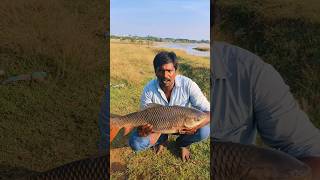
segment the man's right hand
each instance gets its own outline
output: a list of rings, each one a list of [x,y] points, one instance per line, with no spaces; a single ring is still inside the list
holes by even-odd
[[[140,126],[137,128],[138,134],[140,137],[145,137],[151,134],[153,130],[153,126],[150,124],[145,124],[147,125]]]

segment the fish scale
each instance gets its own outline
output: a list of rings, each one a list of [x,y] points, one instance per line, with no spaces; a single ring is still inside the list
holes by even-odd
[[[244,180],[262,180],[266,179],[283,180],[307,180],[311,179],[311,171],[309,167],[295,158],[277,150],[266,148],[261,148],[251,145],[244,145],[228,142],[214,142],[212,138],[211,143],[211,179],[216,180],[227,180],[231,179]]]
[[[251,145],[245,145],[228,142],[216,142],[211,138],[210,161],[210,170],[211,174],[210,179],[215,180],[267,180],[265,179],[274,180],[310,180],[312,175],[311,170],[307,165],[288,155],[277,150],[273,150],[268,148],[261,148]],[[93,158],[89,158],[72,162],[42,173],[36,173],[30,176],[21,179],[49,180],[67,180],[71,179],[84,180],[96,180],[109,179],[109,155]]]
[[[161,130],[175,126],[183,126],[184,118],[184,117],[189,116],[195,113],[195,112],[201,114],[202,112],[197,110],[183,107],[174,106],[168,107],[164,106],[160,106],[158,107],[150,108],[143,111],[132,113],[125,116],[119,117],[113,120],[113,124],[115,125],[122,126],[129,124],[133,126],[139,126],[147,124],[152,124],[155,131],[157,130]]]
[[[103,155],[105,156],[101,156],[92,158],[88,158],[68,163],[47,171],[39,173],[33,173],[33,174],[26,177],[21,178],[19,179],[28,180],[96,180],[109,179],[109,155]]]
[[[146,109],[138,112],[134,112],[123,116],[110,117],[110,126],[111,130],[110,135],[111,142],[121,128],[125,128],[125,134],[131,131],[134,127],[138,127],[143,125],[150,124],[153,126],[153,131],[155,132],[167,134],[179,132],[182,129],[188,128],[192,128],[197,126],[206,120],[207,114],[199,110],[193,108],[177,106],[165,106],[153,104]]]

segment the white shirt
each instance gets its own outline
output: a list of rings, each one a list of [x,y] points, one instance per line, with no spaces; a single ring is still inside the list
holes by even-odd
[[[160,88],[158,80],[156,79],[151,80],[144,88],[141,98],[141,102],[140,107],[142,109],[146,108],[147,104],[153,103],[160,104],[166,106],[172,106],[177,105],[187,107],[192,107],[198,109],[202,111],[210,111],[210,104],[207,99],[202,92],[197,84],[189,78],[181,75],[176,75],[175,82],[169,103],[162,89]]]

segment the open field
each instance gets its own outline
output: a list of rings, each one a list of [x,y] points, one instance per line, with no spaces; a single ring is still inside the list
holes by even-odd
[[[144,152],[135,153],[127,146],[128,137],[121,137],[121,132],[114,141],[111,147],[111,169],[112,179],[124,178],[133,179],[143,177],[149,179],[170,179],[174,178],[209,179],[209,140],[192,145],[191,148],[193,159],[189,162],[183,163],[180,159],[174,146],[174,137],[170,138],[168,148],[159,156],[155,155],[151,149]],[[123,115],[139,110],[139,106],[140,96],[144,86],[148,81],[155,77],[152,62],[155,55],[159,50],[146,45],[132,44],[111,43],[110,55],[111,99],[110,109],[112,113]],[[176,53],[180,61],[179,73],[184,74],[193,79],[200,87],[208,98],[209,94],[209,58],[191,56],[177,50]]]

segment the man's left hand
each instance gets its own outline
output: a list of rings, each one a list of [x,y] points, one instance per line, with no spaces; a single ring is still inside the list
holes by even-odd
[[[198,125],[197,127],[191,128],[185,128],[180,130],[179,133],[180,134],[185,134],[190,135],[194,134],[198,129]]]
[[[206,120],[202,123],[195,127],[191,128],[185,128],[180,130],[179,133],[181,134],[185,134],[190,135],[195,134],[198,129],[203,127],[209,123],[210,121],[210,112],[205,112],[207,115],[208,116]]]

